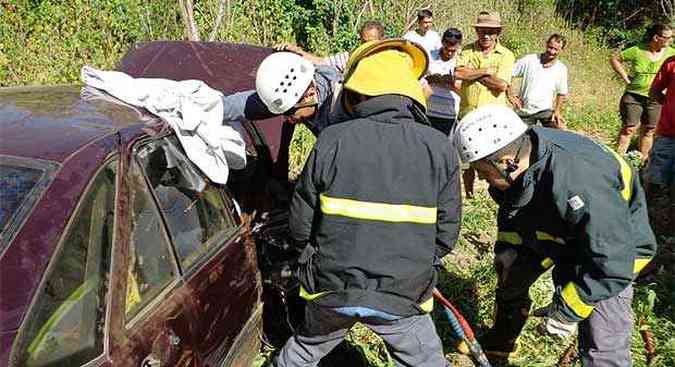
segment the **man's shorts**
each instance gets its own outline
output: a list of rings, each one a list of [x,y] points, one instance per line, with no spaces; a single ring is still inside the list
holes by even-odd
[[[648,128],[655,128],[658,122],[661,110],[661,105],[652,98],[632,93],[626,92],[622,97],[620,103],[620,112],[623,124],[623,127],[635,127],[639,125]]]
[[[675,184],[675,137],[657,136],[653,145],[649,158],[648,166],[645,171],[645,180],[653,184],[670,186]]]

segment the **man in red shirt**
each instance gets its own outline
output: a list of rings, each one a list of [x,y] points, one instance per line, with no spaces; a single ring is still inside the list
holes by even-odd
[[[645,191],[649,197],[657,189],[670,189],[670,206],[669,223],[675,236],[675,56],[669,58],[663,63],[650,88],[650,97],[654,98],[663,105],[656,130],[656,140],[650,154],[645,176]]]

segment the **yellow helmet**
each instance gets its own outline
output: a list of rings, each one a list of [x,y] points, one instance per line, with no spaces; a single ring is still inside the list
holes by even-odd
[[[407,96],[418,102],[421,106],[426,107],[426,102],[419,79],[426,73],[428,65],[428,57],[426,52],[417,44],[404,39],[387,39],[365,43],[352,52],[346,66],[344,89],[368,96],[377,96],[387,94],[397,94]],[[345,100],[345,107],[350,110],[347,100]]]

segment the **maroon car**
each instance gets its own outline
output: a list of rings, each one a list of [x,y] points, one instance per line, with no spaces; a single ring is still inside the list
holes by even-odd
[[[79,86],[0,88],[0,366],[248,366],[259,350],[262,314],[262,279],[259,267],[284,268],[271,258],[257,259],[256,246],[284,248],[283,240],[275,237],[275,227],[284,232],[285,177],[274,178],[273,172],[285,172],[287,143],[282,140],[282,121],[245,122],[248,162],[246,169],[232,172],[227,187],[211,183],[187,158],[173,133],[164,122],[140,109],[132,108],[103,93],[92,93]],[[258,47],[217,43],[158,42],[138,46],[120,63],[120,69],[134,76],[205,80],[213,88],[229,93],[254,87],[255,67],[269,51]],[[256,211],[260,219],[253,226],[244,214]]]

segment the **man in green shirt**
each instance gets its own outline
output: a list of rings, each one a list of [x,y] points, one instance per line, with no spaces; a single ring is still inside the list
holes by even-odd
[[[659,118],[661,107],[654,99],[649,97],[649,89],[656,73],[666,58],[675,55],[675,49],[669,47],[673,36],[673,32],[670,26],[665,24],[655,24],[647,29],[643,43],[626,49],[612,56],[610,60],[611,66],[626,84],[625,94],[621,97],[620,110],[623,125],[617,141],[617,151],[622,154],[626,153],[631,137],[640,125],[640,132],[639,149],[643,161],[647,158],[652,146],[654,131]],[[630,73],[625,70],[623,63],[629,66]]]

